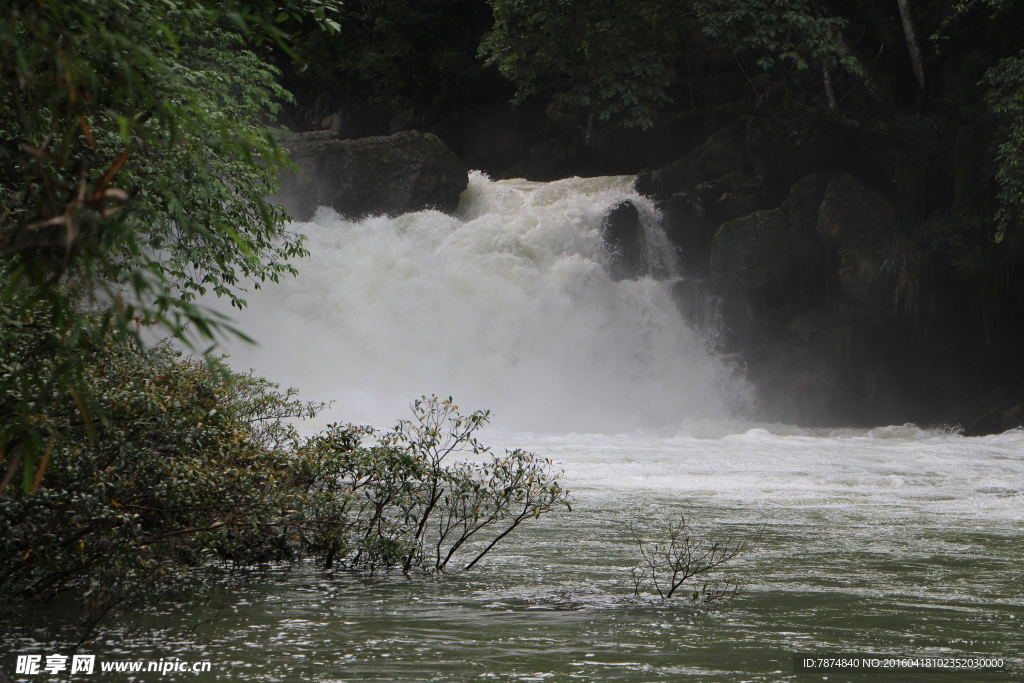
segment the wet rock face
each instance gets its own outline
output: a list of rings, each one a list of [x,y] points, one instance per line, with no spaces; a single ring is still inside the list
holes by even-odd
[[[765,417],[811,424],[827,424],[845,420],[872,422],[876,415],[898,414],[901,392],[886,358],[886,348],[905,343],[903,332],[890,330],[879,320],[889,314],[876,308],[873,298],[854,295],[877,286],[877,267],[854,282],[844,281],[842,265],[856,257],[862,259],[879,253],[874,236],[891,229],[896,211],[888,200],[865,187],[846,173],[815,172],[794,183],[779,208],[758,211],[722,224],[714,235],[710,251],[710,284],[723,299],[724,342],[729,349],[740,352],[747,361],[748,375],[758,389]]]
[[[722,224],[715,234],[710,249],[710,277],[716,291],[745,297],[755,306],[805,305],[818,302],[824,294],[829,276],[829,256],[818,230],[819,211],[829,178],[826,174],[812,174],[793,185],[788,199],[777,209],[755,212]]]
[[[749,169],[743,144],[744,132],[742,126],[730,126],[715,132],[700,146],[690,154],[661,169],[643,171],[637,176],[636,188],[639,193],[658,199],[667,199],[677,193],[691,191],[699,184],[714,181],[730,175],[737,176],[746,174]]]
[[[644,257],[646,247],[639,209],[632,201],[623,201],[614,206],[605,217],[601,232],[611,254],[610,267],[611,274],[614,280],[632,280],[647,274],[649,270]]]
[[[680,256],[680,264],[684,273],[694,278],[705,278],[707,274],[711,243],[718,226],[696,199],[688,193],[677,193],[668,200],[660,203],[659,207],[663,214],[662,225],[667,237],[678,249]]]
[[[670,294],[679,312],[686,322],[709,339],[713,339],[719,327],[721,302],[710,290],[707,281],[700,279],[694,279],[684,278],[671,285]]]
[[[1024,428],[1024,401],[1005,409],[1000,407],[992,408],[968,423],[965,427],[963,432],[964,436],[980,436],[992,434],[999,434],[1012,429]]]
[[[764,189],[761,180],[751,173],[744,145],[744,125],[738,124],[721,128],[688,155],[661,169],[643,171],[637,176],[636,187],[638,192],[656,199],[663,214],[662,226],[669,238],[680,250],[684,272],[693,277],[706,277],[712,237],[723,222],[747,215],[760,208],[770,208],[763,205]]]
[[[828,248],[836,255],[840,288],[847,299],[869,304],[877,287],[883,264],[891,252],[891,238],[897,218],[896,206],[885,197],[865,186],[846,172],[841,171],[834,174],[830,180],[818,213],[817,231]]]
[[[346,140],[337,139],[326,131],[292,137],[283,141],[300,171],[284,173],[279,201],[299,220],[308,220],[319,206],[329,206],[347,218],[356,219],[371,215],[394,215],[426,209],[452,212],[457,207],[460,193],[468,187],[468,172],[458,157],[435,136],[414,131],[404,131],[393,135]]]
[[[693,190],[694,195],[715,223],[720,224],[726,221],[747,215],[761,207],[761,202],[763,195],[763,187],[761,182],[751,174],[743,172],[732,172],[714,180],[700,183]]]
[[[830,174],[818,172],[809,175],[793,185],[785,205],[789,227],[789,234],[794,265],[793,281],[797,289],[794,293],[798,302],[818,304],[825,298],[832,282],[835,259],[820,236],[817,229],[821,204],[830,179]]]
[[[794,276],[795,262],[786,210],[781,207],[767,211],[760,211],[723,224],[715,235],[710,256],[710,278],[716,289],[729,294],[745,294],[770,304],[780,304],[787,298]]]
[[[827,239],[836,243],[845,243],[865,236],[875,232],[884,231],[891,226],[896,217],[896,207],[887,199],[878,193],[868,188],[844,171],[839,171],[832,176],[820,205],[817,228],[819,233]]]
[[[810,425],[918,423],[962,425],[968,434],[992,433],[1024,425],[1019,340],[1024,324],[1008,323],[998,332],[983,314],[961,305],[971,297],[958,291],[964,281],[930,260],[932,247],[921,235],[944,233],[926,224],[950,220],[947,213],[920,214],[920,206],[942,206],[951,188],[939,172],[922,171],[923,158],[902,158],[893,136],[851,128],[834,120],[803,117],[789,121],[746,116],[725,125],[670,164],[637,174],[636,190],[655,199],[666,235],[680,252],[683,279],[671,289],[680,312],[695,327],[711,327],[717,349],[742,359],[748,379],[756,389],[764,419]],[[1007,396],[974,403],[997,387],[1005,387]]]

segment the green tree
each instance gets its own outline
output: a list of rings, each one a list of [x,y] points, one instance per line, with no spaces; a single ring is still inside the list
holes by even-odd
[[[601,120],[612,120],[628,126],[650,127],[659,108],[671,101],[668,90],[675,77],[690,19],[687,4],[654,0],[627,3],[620,0],[489,0],[494,14],[494,28],[482,39],[480,53],[517,86],[517,101],[544,92],[561,106],[582,111]]]
[[[996,178],[999,188],[999,207],[997,215],[998,226],[995,239],[998,243],[1008,238],[1019,243],[1024,222],[1024,52],[1017,56],[1004,59],[985,73],[984,83],[989,89],[985,98],[985,103],[997,123]]]
[[[81,360],[77,350],[83,339],[116,328],[123,340],[138,334],[138,324],[157,324],[174,336],[197,343],[231,330],[225,319],[195,304],[196,296],[210,291],[242,307],[245,283],[259,284],[295,272],[287,260],[304,254],[301,239],[285,230],[285,213],[263,199],[275,189],[275,170],[287,160],[283,151],[261,125],[289,95],[275,82],[276,72],[250,49],[252,43],[286,39],[278,25],[311,15],[330,29],[331,4],[314,0],[260,1],[206,0],[10,0],[0,10],[0,288],[5,313],[4,328],[44,321],[63,332],[50,377],[28,377],[14,370],[0,378],[0,389],[8,399],[0,419],[0,461],[18,449],[26,468],[35,467],[50,437],[33,418],[43,403],[72,395],[86,422],[93,427],[95,402],[81,389]]]
[[[480,36],[488,27],[489,13],[485,0],[347,0],[339,9],[337,19],[340,30],[336,33],[316,27],[296,35],[295,48],[302,65],[295,77],[295,83],[316,84],[317,96],[343,99],[345,95],[367,96],[396,105],[406,105],[412,102],[431,103],[457,92],[461,83],[475,77],[480,68],[476,53]],[[330,110],[331,104],[324,102],[323,106]]]
[[[832,72],[841,66],[864,85],[874,97],[884,100],[885,94],[844,39],[843,30],[847,23],[844,18],[827,14],[822,4],[813,0],[711,0],[694,3],[694,11],[700,22],[703,34],[733,52],[738,60],[745,59],[761,72],[774,73],[776,82],[783,83],[802,73],[820,74],[830,109],[835,109],[836,105],[832,84]]]
[[[884,93],[846,42],[841,31],[847,22],[839,16],[830,16],[816,0],[711,0],[707,2],[656,0],[629,2],[618,0],[489,0],[495,15],[494,27],[481,42],[481,53],[518,87],[518,99],[545,92],[563,106],[581,108],[598,118],[648,128],[661,108],[672,101],[671,93],[700,54],[731,53],[733,61],[762,100],[766,87],[754,85],[761,73],[771,73],[770,84],[782,84],[803,73],[813,73],[815,82],[824,84],[832,109],[836,104],[831,82],[832,72],[841,67],[869,89],[874,97],[884,99]]]

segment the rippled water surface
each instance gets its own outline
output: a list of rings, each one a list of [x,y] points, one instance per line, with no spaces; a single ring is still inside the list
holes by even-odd
[[[573,511],[539,519],[471,572],[440,577],[357,577],[322,573],[309,566],[278,569],[199,608],[162,610],[137,615],[78,650],[105,658],[210,660],[214,669],[203,680],[324,681],[732,681],[849,680],[977,681],[1018,680],[1024,673],[1024,585],[1021,572],[1024,486],[1024,432],[974,439],[907,428],[890,428],[861,433],[780,436],[763,429],[716,438],[492,435],[492,442],[523,445],[557,460],[576,499]],[[740,597],[716,610],[694,609],[684,603],[634,597],[628,569],[637,559],[633,528],[649,537],[682,512],[711,535],[751,538],[763,524],[767,532],[732,567],[731,576],[745,584]],[[880,674],[793,674],[792,656],[795,652],[1004,657],[1008,671]],[[19,631],[3,646],[23,652],[62,648],[46,631]],[[192,680],[195,674],[148,675],[139,680]]]

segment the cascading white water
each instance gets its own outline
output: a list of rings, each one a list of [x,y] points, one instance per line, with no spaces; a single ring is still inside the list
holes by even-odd
[[[233,345],[231,365],[301,389],[304,398],[336,401],[327,418],[387,425],[405,414],[412,399],[430,393],[453,396],[464,409],[489,408],[495,415],[494,425],[503,429],[545,432],[617,432],[643,428],[672,427],[692,420],[725,418],[748,400],[745,385],[684,323],[671,300],[666,283],[649,278],[616,282],[608,275],[609,255],[601,233],[602,218],[613,205],[628,198],[640,208],[648,259],[655,272],[675,272],[675,257],[659,227],[654,206],[632,190],[632,177],[571,179],[548,183],[491,180],[474,172],[455,217],[432,211],[351,222],[322,207],[312,222],[293,226],[307,237],[311,257],[298,263],[300,277],[250,294],[247,311],[231,313],[260,346]]]

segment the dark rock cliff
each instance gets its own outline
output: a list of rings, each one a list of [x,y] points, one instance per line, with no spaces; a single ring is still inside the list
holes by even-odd
[[[984,314],[969,305],[971,293],[958,290],[963,280],[926,245],[931,226],[911,206],[934,188],[919,188],[913,202],[889,187],[901,168],[885,167],[885,140],[839,128],[826,135],[830,123],[808,124],[792,136],[779,136],[777,122],[750,121],[729,123],[683,157],[659,169],[640,172],[636,188],[660,201],[666,234],[678,248],[688,277],[673,289],[681,313],[695,323],[713,305],[717,309],[719,349],[740,358],[759,395],[762,419],[818,426],[912,422],[963,426],[971,434],[1014,427],[1024,383],[1024,359],[1019,352],[1020,325],[1004,324],[985,329]],[[1024,313],[1024,298],[1009,279],[1001,302],[1004,321],[1013,309]],[[805,174],[794,179],[795,168]]]
[[[282,179],[281,203],[299,220],[307,220],[317,206],[330,206],[344,216],[354,218],[380,214],[393,215],[425,209],[435,209],[446,212],[454,211],[458,204],[460,194],[468,186],[468,173],[460,159],[435,136],[414,131],[404,131],[393,135],[346,140],[339,139],[330,131],[287,136],[283,141],[299,171],[286,173]]]

